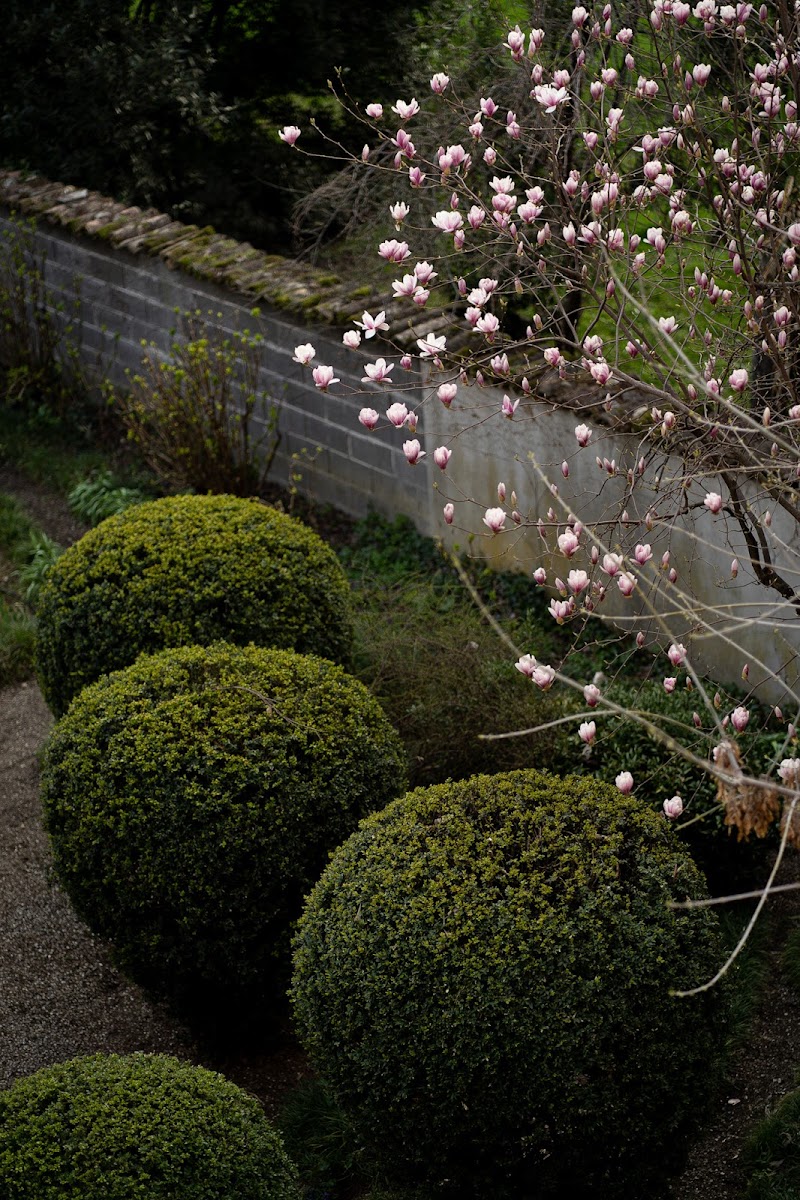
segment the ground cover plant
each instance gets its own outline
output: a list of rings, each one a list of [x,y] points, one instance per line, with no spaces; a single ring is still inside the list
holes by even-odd
[[[708,1096],[724,1035],[726,998],[721,988],[684,1003],[668,994],[667,975],[687,989],[702,981],[722,951],[716,918],[709,912],[670,911],[666,901],[704,894],[703,878],[662,818],[606,784],[533,772],[518,772],[416,790],[366,821],[335,855],[310,897],[296,937],[293,997],[300,1035],[360,1136],[389,1173],[472,1194],[629,1194],[631,1186],[654,1185]]]
[[[33,674],[35,651],[35,621],[33,611],[41,582],[52,564],[61,552],[61,548],[30,520],[14,497],[0,492],[0,686],[28,678]]]
[[[800,1187],[800,1094],[796,1091],[788,1094],[771,1114],[767,1115],[754,1131],[744,1151],[745,1164],[748,1174],[748,1184],[744,1200],[790,1200],[797,1195]]]
[[[69,549],[48,576],[38,607],[37,667],[45,698],[56,713],[61,715],[79,690],[104,672],[127,665],[141,652],[152,652],[167,646],[208,643],[221,638],[244,645],[250,642],[296,648],[345,662],[350,655],[352,635],[349,588],[334,554],[315,533],[298,522],[258,502],[230,496],[176,496],[141,504],[106,520]]]
[[[42,799],[57,875],[81,916],[93,930],[112,941],[119,966],[157,995],[165,996],[193,1018],[235,1037],[254,1019],[251,1033],[273,1033],[270,1013],[279,1007],[288,972],[289,929],[331,850],[350,833],[362,816],[384,805],[404,789],[404,763],[399,741],[379,706],[362,685],[330,661],[286,651],[221,644],[208,648],[193,645],[139,658],[135,664],[82,690],[48,741],[42,769]]]
[[[7,1200],[151,1200],[223,1200],[299,1200],[296,1172],[257,1101],[217,1073],[167,1057],[140,1053],[126,1056],[98,1054],[47,1067],[0,1093],[0,1188]]]

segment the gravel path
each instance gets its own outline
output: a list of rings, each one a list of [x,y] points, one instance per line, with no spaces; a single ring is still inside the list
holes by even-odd
[[[0,690],[0,982],[0,1088],[44,1066],[92,1051],[158,1051],[192,1058],[193,1048],[186,1031],[152,1004],[111,966],[106,948],[91,936],[75,916],[65,895],[48,878],[49,851],[39,812],[37,756],[52,722],[37,685],[30,682]]]

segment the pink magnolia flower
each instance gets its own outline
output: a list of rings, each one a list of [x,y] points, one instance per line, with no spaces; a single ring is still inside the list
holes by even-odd
[[[386,416],[390,423],[397,428],[401,427],[405,424],[408,414],[407,406],[401,402],[394,402],[386,411]]]
[[[504,395],[501,407],[502,415],[509,419],[512,419],[519,405],[519,399],[512,400],[506,395]]]
[[[390,329],[388,323],[385,319],[385,313],[383,310],[374,317],[367,311],[363,312],[361,321],[354,322],[360,329],[364,331],[364,337],[367,339],[374,337],[378,332]]]
[[[623,563],[623,556],[612,552],[604,554],[602,567],[605,573],[611,577],[617,575],[621,568]]]
[[[683,812],[684,807],[682,799],[679,795],[675,795],[670,799],[666,799],[663,804],[663,810],[666,816],[672,820],[677,819]]]
[[[665,677],[663,681],[663,686],[666,693],[671,694],[675,689],[678,680],[674,677]]]
[[[563,355],[557,347],[548,347],[543,352],[543,357],[547,364],[556,370],[565,362]]]
[[[315,356],[316,351],[312,344],[308,343],[295,347],[293,361],[306,366]]]
[[[631,793],[633,789],[634,782],[632,774],[628,771],[624,771],[617,775],[615,781],[616,787],[623,795],[627,795]]]
[[[361,382],[382,382],[388,379],[391,371],[393,370],[394,364],[387,364],[384,358],[379,358],[372,364],[366,364],[364,369],[366,373]]]
[[[358,420],[366,429],[371,430],[375,428],[379,420],[379,415],[374,409],[368,408],[362,408],[359,414]]]
[[[443,514],[445,522],[449,525],[453,523],[455,509],[453,503],[446,503],[443,508]]]
[[[294,146],[301,134],[301,129],[293,125],[286,125],[279,133],[279,138],[288,145]]]
[[[420,112],[420,106],[414,97],[410,102],[405,102],[399,98],[396,103],[392,107],[392,111],[396,113],[402,120],[406,120],[414,116]]]
[[[596,383],[601,386],[607,384],[611,376],[611,368],[604,360],[597,362],[592,362],[588,364],[589,372]]]
[[[740,368],[733,371],[729,377],[729,383],[732,389],[736,392],[743,392],[749,384],[749,375],[747,369]]]
[[[477,321],[475,327],[479,332],[484,333],[489,341],[493,340],[500,327],[499,317],[492,313],[484,313]]]
[[[731,723],[737,733],[742,733],[746,728],[748,724],[750,716],[748,709],[742,706],[739,706],[733,710],[731,717]]]
[[[783,759],[777,773],[780,779],[788,786],[796,788],[800,787],[800,759],[794,758]]]
[[[450,81],[449,76],[441,72],[437,72],[432,77],[430,81],[431,90],[436,94],[441,95],[447,87]]]
[[[446,347],[446,335],[438,337],[434,335],[429,335],[425,338],[417,339],[417,344],[420,350],[421,357],[437,357],[445,351]]]
[[[406,298],[413,297],[419,286],[417,278],[415,274],[405,274],[401,280],[396,280],[392,282],[392,287],[395,297],[402,298]]]
[[[575,437],[580,447],[586,447],[588,444],[592,436],[592,430],[584,424],[580,424],[575,427]]]
[[[600,689],[596,684],[592,683],[585,686],[583,690],[583,694],[586,702],[589,707],[592,708],[596,707],[601,695]]]
[[[432,222],[436,228],[445,233],[454,233],[463,227],[463,217],[457,211],[451,210],[443,210],[436,213],[431,219]]]
[[[564,533],[558,536],[557,543],[559,550],[568,558],[572,557],[579,547],[579,539],[571,529],[567,529]]]
[[[546,113],[552,113],[562,104],[568,99],[568,93],[565,87],[555,87],[549,84],[541,84],[534,87],[532,95],[535,100],[543,107]]]
[[[537,662],[534,656],[530,654],[524,654],[515,664],[516,669],[529,678],[532,678]]]
[[[395,223],[397,229],[399,229],[402,223],[408,215],[410,211],[409,205],[404,202],[398,202],[389,206],[390,215]]]
[[[582,722],[579,728],[579,738],[588,745],[591,745],[596,736],[596,721]]]
[[[653,557],[650,544],[637,544],[634,553],[634,559],[641,567]]]
[[[547,573],[544,567],[538,567],[533,573],[533,580],[539,585],[545,584],[547,580]]]
[[[589,579],[587,572],[583,570],[572,570],[568,573],[567,580],[568,586],[577,596],[588,587]]]
[[[383,114],[383,106],[378,103],[371,103],[366,106],[365,112],[367,116],[374,120],[380,120]]]
[[[574,610],[574,602],[571,597],[569,600],[551,600],[548,610],[558,625],[560,625],[571,616]]]
[[[431,264],[426,261],[422,261],[417,263],[414,268],[414,274],[419,284],[423,286],[427,285],[430,281],[436,278],[438,274],[433,268]]]
[[[419,167],[415,166],[409,168],[409,178],[410,186],[414,188],[420,188],[426,177]]]
[[[380,242],[379,251],[380,256],[387,261],[400,263],[410,256],[410,251],[407,242],[399,242],[395,239]]]
[[[675,667],[679,667],[685,660],[687,651],[684,645],[680,643],[672,643],[667,650],[667,655],[671,664]]]
[[[451,404],[457,393],[458,389],[457,385],[453,383],[444,383],[439,386],[437,390],[437,397],[446,408],[450,408]]]
[[[504,526],[506,518],[506,512],[501,508],[495,507],[487,509],[483,518],[483,522],[493,534],[502,530]]]
[[[450,458],[451,458],[452,452],[449,448],[442,446],[436,448],[433,455],[434,461],[439,468],[443,470],[446,468]]]
[[[333,367],[320,365],[313,369],[312,375],[315,384],[319,389],[324,391],[333,383],[340,382],[339,378],[335,377]]]
[[[351,349],[357,349],[361,343],[361,334],[357,331],[352,330],[344,332],[342,340],[344,345]]]
[[[425,454],[421,447],[420,443],[416,438],[403,443],[403,452],[410,466],[416,465]]]
[[[636,585],[636,580],[634,576],[626,571],[618,575],[617,582],[619,590],[624,597],[630,597],[634,590]]]
[[[531,676],[532,682],[542,690],[545,691],[549,689],[555,678],[555,671],[550,665],[537,664]]]
[[[722,498],[718,493],[710,492],[706,494],[703,503],[712,514],[718,514],[724,504]]]

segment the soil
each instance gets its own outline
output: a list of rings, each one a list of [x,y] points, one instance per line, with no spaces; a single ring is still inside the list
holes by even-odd
[[[87,932],[50,874],[49,851],[41,820],[38,791],[38,756],[53,721],[36,684],[32,681],[0,689],[0,945],[0,1088],[48,1064],[93,1051],[155,1051],[173,1054],[219,1070],[261,1099],[269,1115],[275,1115],[283,1096],[309,1073],[302,1053],[287,1032],[273,1049],[256,1056],[221,1056],[195,1043],[186,1029],[114,968],[108,947]],[[745,1046],[733,1057],[726,1085],[691,1150],[686,1167],[669,1189],[670,1200],[735,1200],[743,1194],[744,1182],[739,1156],[748,1132],[795,1084],[800,1061],[800,998],[783,975],[780,943],[770,953],[769,981]],[[66,546],[84,531],[58,494],[34,484],[4,464],[0,468],[0,490],[15,495],[39,525],[55,540]],[[785,936],[800,919],[800,893],[789,893],[772,902],[781,918],[777,925]],[[800,878],[800,860],[794,855],[782,871],[782,882]]]

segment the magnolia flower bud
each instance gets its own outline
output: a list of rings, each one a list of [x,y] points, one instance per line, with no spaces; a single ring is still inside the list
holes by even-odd
[[[681,816],[684,807],[682,799],[678,794],[669,799],[665,800],[663,804],[663,810],[665,814],[669,819],[674,820]]]

